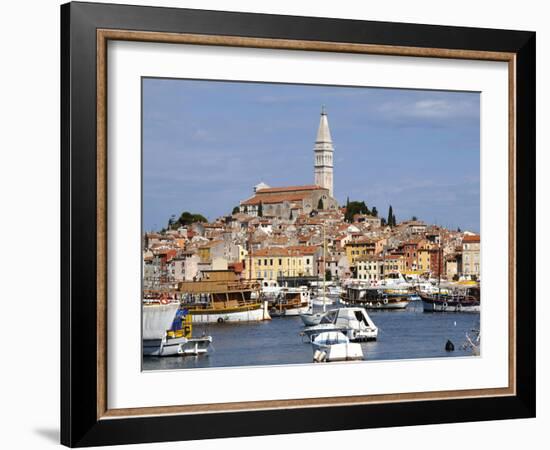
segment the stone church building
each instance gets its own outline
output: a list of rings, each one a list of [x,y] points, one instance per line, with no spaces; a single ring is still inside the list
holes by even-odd
[[[275,187],[270,187],[263,182],[254,187],[254,195],[250,198],[240,202],[240,212],[253,216],[257,216],[261,204],[262,216],[269,217],[275,217],[284,219],[295,218],[300,214],[308,214],[314,210],[336,210],[339,206],[333,195],[333,154],[334,150],[326,112],[323,107],[314,148],[314,185]]]

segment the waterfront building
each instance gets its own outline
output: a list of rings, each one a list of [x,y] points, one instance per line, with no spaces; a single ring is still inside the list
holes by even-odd
[[[346,255],[350,266],[354,266],[356,261],[361,257],[369,255],[374,255],[376,252],[376,241],[364,236],[361,236],[345,244]]]
[[[356,278],[360,280],[373,281],[378,281],[384,278],[384,258],[380,256],[374,255],[368,255],[360,257],[356,260],[355,266]]]
[[[466,276],[479,278],[480,274],[480,235],[468,234],[463,237],[462,244],[462,273]]]
[[[252,252],[247,263],[251,262],[251,269],[252,277],[267,280],[275,280],[287,277],[292,277],[313,276],[317,273],[316,260],[316,255],[321,251],[319,247],[313,246],[290,246],[288,247],[270,247],[257,250]]]
[[[406,269],[406,259],[404,255],[396,254],[388,254],[390,255],[385,255],[384,260],[384,276],[392,274],[401,274],[405,273]]]

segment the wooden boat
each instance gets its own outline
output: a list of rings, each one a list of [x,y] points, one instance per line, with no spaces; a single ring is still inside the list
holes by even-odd
[[[269,310],[270,317],[296,316],[305,313],[309,310],[311,304],[310,293],[306,287],[300,287],[298,288],[283,288],[276,298],[268,302]]]
[[[354,305],[364,307],[368,309],[405,309],[411,301],[411,294],[408,289],[371,287],[363,284],[357,284],[348,286],[342,298],[342,303],[348,305]]]
[[[187,309],[194,323],[216,323],[269,320],[271,318],[267,309],[267,302],[261,302],[259,293],[261,288],[259,280],[240,280],[233,271],[225,270],[210,270],[201,272],[201,279],[197,281],[187,281],[178,283],[177,295],[180,300],[182,308]]]
[[[424,312],[480,312],[480,290],[479,286],[466,286],[468,287],[456,288],[447,294],[438,293],[430,295],[422,294],[420,295],[422,302]]]

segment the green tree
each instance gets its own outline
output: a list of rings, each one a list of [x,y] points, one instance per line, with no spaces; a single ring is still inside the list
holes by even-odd
[[[319,198],[319,199],[317,207],[318,210],[324,210],[324,205],[322,199],[323,198]]]
[[[360,201],[350,201],[346,207],[346,211],[345,220],[352,223],[354,214],[371,214],[365,202],[364,201],[358,202]]]
[[[393,226],[393,209],[391,205],[390,204],[388,214],[387,223],[389,226]]]
[[[206,218],[200,214],[194,214],[187,211],[184,211],[180,216],[178,220],[174,223],[174,227],[183,226],[187,226],[193,223],[199,222],[203,222],[204,223],[208,222]]]
[[[232,214],[236,214],[240,211],[240,207],[239,206],[235,206],[232,211]]]
[[[375,217],[378,217],[378,212],[376,207],[374,206],[373,206],[371,211],[371,215]]]
[[[417,216],[415,216],[413,215],[411,219],[413,221],[417,221],[418,220]]]
[[[387,223],[385,218],[381,218],[381,226],[386,226]]]
[[[263,205],[261,201],[258,207],[258,209],[257,216],[259,217],[263,217]]]
[[[396,217],[394,213],[392,216],[392,226],[396,226]]]

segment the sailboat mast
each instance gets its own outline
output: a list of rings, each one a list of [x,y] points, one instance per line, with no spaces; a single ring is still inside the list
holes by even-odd
[[[323,310],[325,313],[326,309],[326,229],[324,221],[323,223]]]

